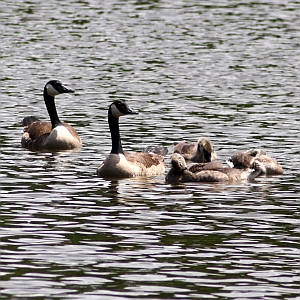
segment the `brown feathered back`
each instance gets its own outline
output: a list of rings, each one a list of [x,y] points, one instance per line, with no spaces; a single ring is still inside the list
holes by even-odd
[[[51,132],[52,128],[51,122],[44,122],[36,121],[25,127],[24,128],[24,132],[26,132],[29,134],[29,138],[33,141],[37,140],[39,137],[45,134],[49,134]]]
[[[164,157],[160,155],[156,154],[144,153],[145,152],[137,153],[130,154],[126,152],[125,151],[125,156],[128,161],[137,164],[141,164],[145,166],[147,168],[149,168],[154,165],[154,166],[158,166],[160,164],[164,161]]]
[[[222,170],[224,168],[223,164],[219,161],[211,161],[213,162],[205,163],[198,163],[193,165],[189,167],[189,170],[194,173],[201,172],[199,171],[206,170]]]

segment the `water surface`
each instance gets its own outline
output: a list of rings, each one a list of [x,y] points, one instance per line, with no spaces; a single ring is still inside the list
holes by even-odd
[[[299,83],[300,57],[298,32],[300,27],[299,5],[297,1],[263,1],[244,3],[236,1],[104,1],[23,1],[6,1],[0,3],[1,53],[1,299],[299,299]],[[174,141],[196,141],[203,136],[211,140],[220,158],[224,160],[236,151],[257,147],[263,148],[283,166],[285,175],[258,179],[253,182],[222,184],[186,184],[175,186],[165,184],[164,176],[109,181],[95,177],[96,168],[110,151],[110,136],[107,123],[107,107],[115,99],[124,99],[141,114],[120,119],[123,148],[129,151],[138,151],[151,144],[161,144],[168,147],[171,154]],[[67,87],[75,89],[75,94],[56,97],[59,116],[74,126],[83,140],[83,149],[72,153],[37,153],[20,148],[22,120],[25,116],[34,115],[42,120],[48,119],[42,96],[43,87],[49,79],[60,79]]]

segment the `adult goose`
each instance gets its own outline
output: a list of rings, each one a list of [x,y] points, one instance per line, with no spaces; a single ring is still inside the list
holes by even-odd
[[[198,162],[196,163],[210,162],[217,159],[217,155],[214,150],[212,143],[208,139],[204,138],[200,138],[197,143],[192,143],[184,142],[174,143],[174,148],[173,153],[178,153],[182,155],[187,161]]]
[[[261,162],[262,162],[266,170],[265,175],[282,175],[283,173],[283,169],[279,164],[276,159],[272,158],[273,157],[268,156],[266,151],[262,149],[250,149],[244,152],[244,153],[251,156],[256,158],[257,159]]]
[[[124,101],[118,100],[110,104],[108,111],[108,121],[111,135],[112,147],[109,155],[97,169],[97,176],[104,178],[125,178],[137,176],[151,176],[162,175],[165,170],[165,166],[164,157],[168,151],[166,147],[148,147],[145,152],[130,153],[124,152],[120,138],[119,121],[119,117],[132,114],[139,114],[132,110]]]
[[[23,119],[24,130],[21,141],[21,145],[26,148],[36,150],[53,150],[51,151],[70,150],[80,148],[82,144],[81,140],[74,128],[65,122],[60,121],[57,112],[55,104],[55,96],[64,93],[73,93],[74,91],[63,86],[59,80],[51,80],[45,85],[43,94],[44,100],[51,122],[42,122],[36,118],[31,116]]]
[[[262,172],[264,172],[264,168],[263,164],[258,161],[253,157],[247,158],[240,156],[241,164],[243,163],[243,159],[249,163],[242,168],[244,169],[239,169],[224,167],[221,163],[217,162],[211,162],[207,164],[195,164],[188,168],[185,160],[183,156],[178,153],[173,153],[171,157],[171,168],[167,174],[165,179],[167,183],[174,184],[189,182],[217,182],[234,181],[251,180],[258,176]]]

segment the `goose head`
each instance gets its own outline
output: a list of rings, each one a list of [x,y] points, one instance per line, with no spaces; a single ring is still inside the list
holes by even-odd
[[[179,172],[181,172],[188,169],[187,168],[186,162],[183,156],[178,153],[173,153],[171,156],[171,164],[173,169]]]
[[[74,93],[74,90],[69,89],[62,85],[62,83],[58,80],[51,80],[45,85],[44,92],[45,94],[51,96],[49,97],[54,97],[60,94],[65,93]]]
[[[126,102],[119,100],[117,100],[112,103],[109,108],[109,111],[114,118],[118,118],[121,116],[127,115],[130,114],[139,114],[139,113],[133,110],[128,106]]]
[[[252,168],[254,161],[254,157],[244,153],[245,152],[239,151],[237,151],[234,155],[227,159],[226,162],[230,168],[235,168],[239,169]]]
[[[209,140],[205,138],[200,138],[198,142],[198,152],[202,154],[204,159],[204,162],[210,162],[213,160],[217,159],[217,157],[214,151],[212,144]]]
[[[257,149],[257,148],[255,149],[250,149],[244,152],[245,154],[255,157],[263,155],[267,155],[267,152],[266,151],[262,149]]]

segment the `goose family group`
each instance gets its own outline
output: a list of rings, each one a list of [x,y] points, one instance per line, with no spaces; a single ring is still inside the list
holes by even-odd
[[[244,152],[239,151],[235,153],[227,160],[225,165],[219,160],[211,142],[205,138],[200,138],[196,143],[183,142],[174,143],[173,152],[171,156],[171,166],[165,178],[166,183],[175,184],[190,182],[223,182],[230,181],[251,180],[261,175],[283,175],[283,169],[274,158],[268,156],[264,149],[250,149]],[[169,148],[161,146],[149,146],[143,152],[130,153],[123,150],[120,135],[119,120],[120,116],[139,114],[130,108],[126,102],[118,100],[111,103],[108,109],[108,121],[111,137],[111,152],[98,168],[96,172],[99,177],[106,178],[127,178],[137,176],[151,176],[164,175],[166,166],[165,158]],[[67,123],[61,121],[58,116],[55,103],[55,96],[65,93],[74,93],[74,91],[63,86],[59,80],[51,80],[45,84],[43,98],[50,118],[50,122],[43,122],[33,116],[25,117],[23,121],[24,130],[21,141],[22,147],[37,151],[58,151],[80,149],[82,145],[82,141],[75,129]]]

